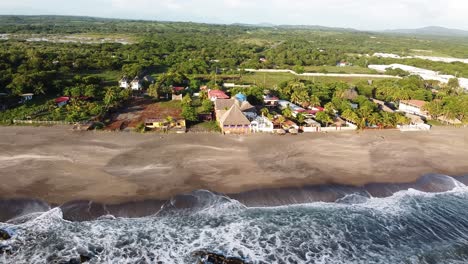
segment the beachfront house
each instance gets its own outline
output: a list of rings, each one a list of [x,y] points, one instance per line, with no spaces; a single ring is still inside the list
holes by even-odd
[[[319,132],[321,127],[321,124],[313,119],[308,119],[304,120],[304,126],[302,126],[302,131],[305,132]]]
[[[399,104],[399,111],[410,114],[412,114],[420,116],[427,117],[428,115],[427,111],[424,110],[424,105],[425,107],[426,102],[421,100],[401,100]]]
[[[246,100],[241,102],[238,98],[232,98],[230,99],[217,99],[214,104],[215,108],[215,111],[217,118],[221,116],[226,111],[232,107],[232,105],[236,104],[243,114],[250,120],[254,120],[257,116],[256,108],[253,106],[247,101]]]
[[[273,122],[266,117],[264,116],[257,116],[251,123],[251,131],[255,133],[261,132],[264,133],[273,133],[274,131],[274,126]]]
[[[291,120],[287,119],[286,121],[281,124],[283,129],[286,131],[289,131],[293,129],[297,131],[299,130],[299,126],[294,122]]]
[[[185,133],[186,131],[186,120],[181,118],[163,118],[165,119],[159,118],[149,118],[145,120],[145,128],[156,131],[162,131],[166,132],[170,130],[177,133]]]
[[[216,118],[224,134],[225,133],[229,133],[242,134],[250,132],[250,123],[257,118],[256,108],[247,101],[245,96],[238,95],[234,98],[228,99],[217,99],[214,104]]]
[[[246,117],[250,120],[254,120],[257,116],[257,112],[255,107],[249,103],[246,99],[243,101],[241,101],[237,99],[238,100],[234,103],[238,104],[238,105],[240,109]]]
[[[213,102],[214,102],[219,99],[229,99],[230,97],[224,92],[220,90],[208,90],[208,98]]]
[[[223,133],[228,134],[246,134],[250,132],[250,126],[251,122],[247,118],[241,110],[238,104],[233,104],[230,109],[226,111],[222,116],[218,118],[219,125]]]

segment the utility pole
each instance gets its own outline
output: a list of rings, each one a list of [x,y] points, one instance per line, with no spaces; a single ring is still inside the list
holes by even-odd
[[[218,69],[216,66],[215,70],[215,74],[214,81],[216,87],[217,85],[217,69]]]

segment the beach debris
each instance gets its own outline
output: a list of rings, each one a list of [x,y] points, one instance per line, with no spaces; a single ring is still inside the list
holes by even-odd
[[[289,129],[288,132],[293,135],[297,135],[299,133],[298,130],[293,128],[294,129]]]
[[[7,240],[11,238],[11,236],[10,232],[9,232],[6,230],[0,229],[0,241],[3,240]]]
[[[239,258],[233,257],[227,257],[220,254],[218,254],[206,251],[196,251],[192,253],[192,255],[199,258],[198,264],[246,264],[248,263]]]
[[[286,133],[286,131],[282,129],[279,129],[275,132],[279,135],[285,135]]]

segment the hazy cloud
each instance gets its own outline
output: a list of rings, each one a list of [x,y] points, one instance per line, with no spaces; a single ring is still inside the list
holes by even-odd
[[[365,0],[236,0],[82,0],[78,1],[58,0],[21,0],[9,1],[0,1],[0,14],[48,14],[81,15],[128,18],[221,23],[257,23],[266,22],[276,24],[303,24],[342,27],[352,27],[362,29],[410,28],[437,25],[455,28],[468,29],[468,20],[466,16],[468,9],[468,0],[397,0],[387,1]]]

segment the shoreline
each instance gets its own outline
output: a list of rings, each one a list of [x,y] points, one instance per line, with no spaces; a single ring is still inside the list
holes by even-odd
[[[196,190],[190,193],[180,194],[165,200],[148,199],[139,201],[130,201],[113,204],[100,203],[93,201],[81,200],[69,201],[62,204],[50,204],[39,199],[29,198],[0,200],[0,222],[6,222],[12,220],[13,222],[20,221],[23,216],[45,212],[58,207],[62,211],[64,219],[70,221],[90,221],[102,218],[138,218],[152,216],[163,216],[175,213],[182,214],[190,214],[197,211],[207,209],[220,203],[228,202],[232,199],[250,209],[261,208],[275,208],[287,206],[304,205],[316,203],[341,204],[358,204],[363,203],[372,198],[385,198],[390,197],[401,191],[407,191],[411,189],[426,193],[447,193],[458,187],[465,187],[468,183],[468,174],[454,178],[449,176],[434,174],[421,176],[416,182],[406,183],[373,183],[358,187],[342,185],[322,185],[268,189],[262,189],[227,195],[206,190]]]
[[[99,203],[110,204],[150,200],[165,200],[177,195],[203,189],[231,195],[261,190],[296,188],[307,186],[342,185],[359,187],[368,184],[394,184],[414,182],[423,175],[434,173],[456,176],[468,174],[468,128],[436,128],[430,132],[366,131],[343,133],[304,134],[297,136],[256,135],[242,136],[227,136],[212,134],[146,134],[72,131],[62,127],[0,127],[0,175],[2,179],[0,186],[0,199],[38,198],[52,204],[62,204],[70,201],[89,200]]]

